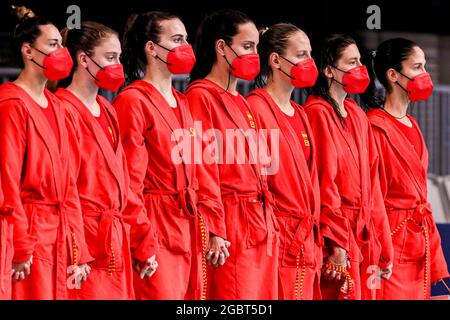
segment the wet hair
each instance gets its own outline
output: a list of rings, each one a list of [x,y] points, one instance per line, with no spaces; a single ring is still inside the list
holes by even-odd
[[[376,52],[376,55],[374,59],[374,67],[375,73],[379,81],[388,92],[392,92],[392,88],[387,78],[387,71],[392,68],[397,71],[401,72],[403,68],[402,64],[412,53],[415,47],[419,47],[415,42],[402,38],[395,38],[387,40],[380,44]]]
[[[193,81],[204,78],[210,73],[213,66],[216,61],[216,57],[215,44],[217,40],[222,39],[230,46],[232,43],[232,39],[238,32],[239,26],[246,23],[253,22],[246,14],[236,10],[227,9],[216,11],[206,16],[197,29],[194,48],[196,56],[196,63],[190,75],[191,81]]]
[[[21,50],[24,43],[28,43],[33,44],[42,32],[40,28],[41,26],[50,25],[53,23],[42,17],[36,16],[33,11],[23,6],[19,7],[15,6],[11,6],[11,10],[17,21],[12,34],[12,41],[13,55],[17,64],[20,68],[24,68],[24,63]]]
[[[160,42],[161,24],[162,21],[177,19],[181,19],[176,15],[167,12],[153,11],[142,13],[143,14],[132,14],[128,19],[125,29],[123,40],[123,44],[122,62],[124,65],[127,81],[132,82],[136,80],[141,79],[145,71],[148,62],[145,52],[145,46],[148,41],[151,41],[156,43]]]
[[[90,57],[92,56],[95,48],[100,45],[103,40],[113,35],[118,36],[118,33],[114,30],[98,22],[86,21],[81,23],[80,29],[75,28],[73,29],[64,28],[61,33],[63,40],[63,44],[68,50],[74,62],[74,68],[73,68],[70,76],[58,82],[58,87],[67,87],[70,83],[77,66],[77,54],[81,51],[85,53]]]
[[[289,23],[278,23],[267,29],[260,30],[260,37],[258,47],[258,51],[260,58],[260,72],[256,78],[255,83],[257,87],[265,87],[268,77],[272,74],[272,70],[269,64],[269,57],[274,52],[282,56],[285,52],[288,46],[288,41],[290,36],[298,32],[304,32],[294,25]]]
[[[339,119],[342,121],[344,119],[340,111],[337,103],[330,94],[330,86],[329,81],[325,74],[326,68],[330,66],[332,67],[336,67],[337,63],[342,57],[344,50],[351,45],[356,45],[356,41],[348,35],[342,34],[333,34],[324,39],[320,46],[320,50],[316,51],[318,55],[315,59],[319,73],[318,78],[314,86],[311,90],[312,94],[323,99],[332,106]]]

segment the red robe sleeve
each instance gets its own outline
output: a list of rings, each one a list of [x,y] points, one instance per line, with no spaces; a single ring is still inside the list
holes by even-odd
[[[75,121],[70,112],[66,110],[65,113],[65,122],[68,135],[68,139],[70,147],[70,162],[71,160],[69,171],[70,173],[68,189],[68,194],[66,200],[66,204],[71,212],[68,216],[68,222],[72,233],[71,237],[71,241],[75,243],[79,251],[78,264],[82,264],[91,262],[95,259],[90,255],[86,241],[84,231],[84,223],[77,186],[78,169],[80,165],[81,160],[78,131]],[[73,252],[72,253],[72,260],[74,259]]]
[[[391,230],[384,203],[384,199],[382,194],[380,182],[380,161],[382,161],[379,156],[379,152],[371,129],[369,126],[369,152],[371,173],[372,191],[372,199],[373,203],[372,212],[372,217],[375,227],[376,235],[381,246],[380,267],[384,268],[394,261],[394,250],[392,242]]]
[[[132,257],[142,263],[157,253],[158,245],[156,233],[148,217],[144,204],[141,200],[131,188],[130,183],[128,189],[126,206],[123,212],[123,216],[124,222],[130,225],[130,246]],[[126,159],[124,159],[125,169],[125,176],[127,176]]]
[[[328,115],[326,110],[321,110],[313,105],[305,109],[313,132],[314,139],[316,142],[316,149],[317,155],[316,159],[320,188],[321,207],[320,220],[320,227],[322,236],[333,241],[348,252],[349,250],[350,229],[347,218],[343,214],[341,208],[341,199],[338,187],[335,181],[338,173],[337,168],[338,155],[333,137],[330,133],[330,128],[332,120],[330,115]]]
[[[120,126],[120,131],[123,147],[126,155],[130,180],[130,188],[140,197],[142,202],[144,202],[143,194],[144,188],[144,182],[148,165],[148,155],[145,143],[144,133],[150,125],[143,111],[143,101],[137,98],[132,99],[128,96],[124,95],[119,95],[113,102]]]
[[[197,165],[196,172],[199,184],[198,197],[198,209],[205,221],[209,229],[210,233],[225,239],[227,238],[225,219],[225,214],[221,196],[219,168],[217,162],[213,161],[206,161],[203,157],[202,164]],[[205,89],[198,88],[190,91],[187,95],[189,105],[194,121],[201,121],[202,129],[202,134],[197,134],[197,143],[202,143],[202,150],[207,151],[213,147],[216,150],[220,150],[213,135],[209,135],[207,141],[203,141],[202,136],[206,134],[208,130],[214,128],[213,121],[211,115],[211,109],[219,106],[213,106],[217,103],[212,95]]]
[[[27,127],[28,114],[20,101],[16,100],[7,100],[0,103],[0,117],[1,121],[0,130],[0,170],[4,200],[4,205],[13,208],[14,239],[14,263],[20,263],[29,261],[33,254],[37,239],[28,232],[29,226],[29,222],[21,200],[21,177],[24,159],[26,153]]]

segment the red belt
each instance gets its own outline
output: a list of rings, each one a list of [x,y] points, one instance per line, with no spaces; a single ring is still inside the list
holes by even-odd
[[[144,195],[165,196],[171,196],[176,197],[180,203],[183,210],[187,215],[194,218],[198,215],[196,200],[196,190],[186,187],[178,191],[154,190],[144,190]]]
[[[274,202],[272,194],[267,190],[261,190],[260,192],[240,193],[239,194],[235,191],[228,192],[222,194],[222,198],[234,198],[237,203],[243,200],[243,199],[254,198],[263,203],[264,216],[266,224],[267,232],[266,253],[270,258],[273,254],[273,243],[275,236],[274,226],[272,218],[273,210],[273,202]]]
[[[118,209],[111,209],[99,210],[88,208],[83,207],[82,210],[84,216],[89,217],[100,217],[100,220],[98,228],[98,239],[103,242],[103,251],[111,257],[112,249],[112,241],[111,234],[112,226],[114,219],[118,219],[122,225],[123,229],[125,229],[123,225],[123,218],[121,214]]]

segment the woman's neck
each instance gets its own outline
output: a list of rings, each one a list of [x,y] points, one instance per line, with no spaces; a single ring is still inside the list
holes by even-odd
[[[237,78],[227,72],[226,73],[224,69],[220,69],[219,65],[215,64],[212,68],[211,72],[207,75],[205,79],[209,80],[215,83],[222,88],[227,91],[234,95],[238,95],[237,86]]]
[[[70,91],[80,99],[94,116],[98,116],[100,114],[100,110],[97,101],[98,90],[98,86],[90,79],[86,79],[85,75],[82,75],[75,71],[71,84],[66,89]]]
[[[45,77],[36,75],[36,73],[32,72],[25,68],[20,74],[17,79],[12,83],[14,83],[26,91],[33,99],[38,101],[45,98],[44,93],[45,88],[48,80]]]
[[[154,86],[163,96],[172,95],[172,77],[170,73],[166,74],[162,74],[161,72],[155,72],[147,68],[147,70],[142,80],[147,82]]]
[[[408,109],[409,101],[405,94],[402,93],[397,90],[393,90],[393,91],[387,94],[385,100],[383,108],[389,113],[395,117],[404,117],[407,113]]]
[[[347,116],[347,112],[345,108],[345,104],[344,103],[347,96],[347,94],[343,89],[341,85],[336,83],[337,82],[333,82],[331,86],[330,85],[329,93],[332,98],[337,102],[338,107],[341,114],[344,118]]]
[[[294,115],[295,110],[291,104],[291,96],[294,89],[291,84],[287,84],[280,80],[277,81],[270,77],[267,84],[264,88],[269,94],[278,106],[282,112],[290,116]]]
[[[149,83],[156,88],[156,89],[164,98],[170,107],[174,108],[177,107],[177,101],[172,89],[173,89],[172,84],[172,75],[170,72],[159,69],[154,69],[158,67],[154,65],[153,66],[149,65],[146,70],[144,77],[142,80]]]

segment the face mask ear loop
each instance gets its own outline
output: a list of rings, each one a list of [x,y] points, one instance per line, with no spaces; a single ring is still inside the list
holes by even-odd
[[[280,71],[288,77],[293,80],[294,80],[296,79],[289,74],[283,70],[282,69],[281,67],[277,69]],[[282,58],[294,66],[298,65],[296,64],[295,64],[286,58],[280,55],[281,59]]]
[[[298,65],[295,63],[294,63],[288,59],[281,55],[279,55],[280,57],[294,66]]]
[[[281,68],[282,67],[278,68],[278,70],[288,77],[293,80],[294,80],[296,79],[289,74],[282,70]]]
[[[31,61],[40,67],[45,70],[48,70],[48,68],[43,66],[43,65],[40,64],[35,61],[33,57],[31,60]],[[47,54],[40,50],[36,48],[30,44],[30,47],[33,49],[46,56],[49,56],[49,54]]]
[[[104,68],[102,67],[96,62],[87,54],[85,55],[97,66],[102,70],[104,70]],[[88,67],[86,67],[86,69],[91,76],[92,76],[94,80],[98,82],[99,81],[90,71]]]
[[[338,81],[333,77],[331,80],[339,84],[344,87],[346,87],[348,86]]]
[[[232,72],[228,71],[228,79],[226,89],[220,94],[226,93],[228,91],[231,80],[231,73]],[[233,68],[232,66],[224,54],[223,56],[224,58],[227,63],[232,70],[235,70],[234,66]],[[238,59],[239,57],[235,51],[225,42],[225,45],[229,47],[237,57]]]
[[[399,86],[405,93],[410,94],[412,93],[410,91],[406,89],[401,85],[400,84],[397,80],[395,83],[395,84]]]
[[[170,66],[173,64],[166,62],[168,61],[165,61],[162,59],[157,55],[154,57],[158,59],[161,61],[167,65]],[[155,44],[164,49],[170,52],[174,52],[174,50],[170,49],[167,48],[155,42]]]
[[[339,84],[344,87],[346,87],[348,86],[338,81],[333,77],[331,80]],[[333,68],[341,72],[349,74],[347,73],[351,73],[350,72],[341,70],[341,69],[334,66],[330,66]]]
[[[395,84],[399,86],[402,90],[408,94],[410,94],[412,93],[401,85],[400,84],[397,80],[395,83]],[[410,81],[414,81],[415,80],[405,75],[401,72],[396,70],[399,74],[406,78]]]

